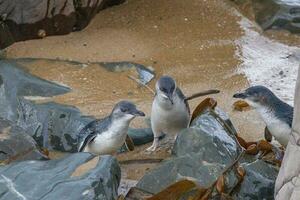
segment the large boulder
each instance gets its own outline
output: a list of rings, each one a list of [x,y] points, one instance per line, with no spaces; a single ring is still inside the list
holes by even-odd
[[[43,160],[48,159],[48,157],[42,153],[33,138],[26,133],[24,129],[13,124],[10,121],[6,120],[0,118],[0,163],[9,163],[14,161],[31,160]]]
[[[82,127],[93,119],[92,117],[86,117],[81,115],[80,111],[76,108],[71,106],[61,105],[53,102],[38,104],[25,99],[24,96],[37,96],[48,97],[69,92],[70,89],[48,81],[39,78],[28,73],[21,69],[19,65],[14,62],[1,60],[0,63],[0,117],[11,121],[27,131],[25,132],[33,137],[40,147],[41,146],[56,150],[73,152],[77,152],[77,135]]]
[[[236,171],[233,168],[226,173],[225,180],[226,185],[224,193],[231,192],[231,196],[237,199],[269,199],[273,198],[274,187],[276,176],[278,172],[278,168],[271,165],[252,156],[242,154],[242,149],[238,143],[235,136],[236,132],[228,118],[220,109],[216,108],[216,110],[207,109],[192,122],[190,128],[185,129],[178,135],[173,148],[173,156],[145,175],[137,184],[137,189],[151,194],[155,194],[161,191],[177,181],[190,177],[197,180],[198,184],[205,188],[209,188],[223,173],[225,169],[232,165],[236,159],[240,157],[240,165],[245,169],[246,173],[244,180],[240,186],[236,187],[239,181]]]
[[[6,47],[16,41],[38,38],[42,38],[46,36],[53,35],[67,34],[75,30],[80,30],[87,26],[90,20],[102,9],[117,4],[121,3],[125,0],[54,0],[50,1],[40,0],[25,0],[21,1],[17,0],[0,0],[0,42],[0,49]]]
[[[0,200],[25,199],[36,200],[40,199],[51,200],[55,199],[74,200],[110,200],[117,199],[118,193],[117,195],[118,187],[120,182],[121,174],[120,168],[116,159],[110,156],[104,156],[99,158],[99,160],[94,168],[85,170],[84,168],[78,170],[85,163],[97,158],[88,153],[76,153],[59,160],[43,161],[26,161],[13,163],[6,166],[0,167]]]
[[[26,99],[26,97],[51,97],[57,95],[68,93],[72,89],[52,82],[47,81],[32,75],[25,70],[19,63],[33,62],[35,59],[21,59],[16,62],[11,60],[0,60],[0,117],[4,119],[8,120],[22,128],[29,135],[35,140],[40,147],[44,147],[51,150],[55,150],[67,152],[77,152],[78,140],[77,142],[78,134],[83,127],[94,119],[93,117],[85,116],[81,114],[80,110],[73,106],[64,105],[53,102],[37,103]],[[142,129],[130,129],[128,133],[135,145],[141,145],[153,141],[153,134],[150,128]],[[154,75],[144,67],[139,67],[128,64],[129,66],[122,65],[122,70],[134,68],[137,71],[139,79],[143,82],[147,82],[151,80]],[[120,62],[115,65],[106,63],[105,69],[115,71],[119,71]]]
[[[293,33],[300,33],[300,2],[297,0],[231,0],[238,4],[239,7],[245,12],[248,17],[254,18],[259,25],[264,29],[285,29]]]

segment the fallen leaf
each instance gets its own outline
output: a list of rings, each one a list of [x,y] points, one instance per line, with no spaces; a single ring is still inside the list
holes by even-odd
[[[234,110],[241,111],[246,111],[251,109],[248,103],[244,101],[240,100],[237,101],[233,103],[235,104],[233,104]]]
[[[207,98],[205,99],[199,104],[197,106],[194,110],[192,114],[191,121],[189,122],[191,122],[200,115],[204,111],[208,108],[214,109],[217,105],[217,101],[215,99],[211,98]]]
[[[222,175],[217,179],[216,186],[216,190],[217,190],[219,194],[223,193],[225,188],[225,182],[224,175]]]
[[[259,151],[256,144],[253,144],[249,146],[248,147],[245,152],[248,154],[252,155],[256,155]]]
[[[272,151],[272,148],[273,146],[265,140],[260,140],[257,144],[257,146],[258,150],[263,151],[268,151],[268,152]]]

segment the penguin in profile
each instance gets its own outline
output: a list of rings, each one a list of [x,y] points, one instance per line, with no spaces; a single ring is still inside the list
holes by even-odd
[[[128,128],[130,123],[135,117],[140,116],[146,116],[142,111],[138,110],[134,104],[128,101],[121,101],[115,105],[110,115],[102,119],[98,119],[89,123],[80,131],[78,139],[78,152],[89,152],[98,155],[108,154],[112,154],[116,152],[124,143],[126,139]]]
[[[234,94],[233,97],[245,100],[247,103],[257,111],[265,123],[269,131],[280,144],[285,147],[287,146],[292,129],[291,130],[293,118],[293,107],[284,102],[277,97],[272,91],[267,88],[263,86],[252,86],[247,89],[243,92]]]

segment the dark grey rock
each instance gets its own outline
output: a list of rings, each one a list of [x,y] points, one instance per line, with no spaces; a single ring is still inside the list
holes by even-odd
[[[121,176],[120,168],[116,159],[110,156],[101,156],[95,168],[92,169],[80,176],[72,176],[73,172],[80,166],[95,157],[88,153],[76,153],[59,160],[43,161],[26,161],[14,163],[6,166],[0,167],[0,200],[24,199],[37,200],[43,199],[48,200],[58,199],[71,200],[108,200],[117,199],[117,192]]]
[[[273,200],[274,198],[274,191],[275,183],[278,172],[278,168],[271,165],[261,160],[256,160],[256,161],[249,163],[243,163],[242,165],[246,171],[246,175],[244,180],[238,190],[234,192],[234,195],[233,195],[235,199],[252,200],[259,200],[263,199],[268,200]]]
[[[11,121],[15,124],[24,129],[26,133],[33,137],[40,147],[44,147],[51,150],[55,150],[71,152],[77,152],[78,140],[78,134],[85,125],[94,119],[93,117],[83,116],[79,110],[73,106],[63,105],[52,102],[37,104],[24,98],[27,96],[36,96],[49,97],[66,93],[70,91],[70,88],[51,82],[44,80],[32,75],[24,70],[23,66],[17,63],[27,64],[35,61],[36,59],[29,59],[19,59],[15,61],[9,60],[0,60],[0,117]],[[153,132],[149,129],[130,129],[129,134],[132,138],[135,145],[141,145],[153,141]],[[79,66],[77,62],[73,61],[72,63]]]
[[[137,63],[129,62],[123,61],[125,62],[108,62],[98,63],[103,66],[107,69],[107,70],[117,72],[121,72],[129,70],[133,68],[136,69],[137,72],[139,76],[138,79],[144,84],[146,84],[151,81],[154,77],[155,76],[154,71],[151,70],[143,65]]]
[[[79,110],[75,107],[62,105],[55,103],[48,103],[36,104],[28,100],[24,99],[24,96],[35,96],[50,97],[56,95],[67,93],[71,90],[65,87],[39,78],[28,73],[22,69],[15,62],[2,60],[0,63],[0,75],[1,79],[0,90],[0,117],[11,121],[21,127],[31,136],[35,139],[39,146],[43,146],[55,150],[75,152],[77,151],[77,135],[80,130],[86,123],[90,122],[94,118],[82,116]]]
[[[137,184],[137,188],[150,193],[157,193],[179,180],[189,177],[195,178],[202,187],[210,187],[224,171],[229,166],[238,158],[242,151],[241,147],[237,143],[234,136],[236,132],[226,114],[216,107],[216,111],[205,111],[191,123],[191,127],[182,131],[178,136],[176,140],[172,151],[173,155],[170,159],[164,161],[156,168],[146,174]],[[250,155],[243,155],[240,160],[241,165],[245,168],[246,174],[242,183],[239,187],[236,187],[238,180],[237,174],[233,167],[225,175],[225,192],[230,192],[233,188],[232,196],[236,199],[272,199],[276,177],[279,169],[271,165]],[[218,200],[218,195],[213,198]]]
[[[137,185],[138,188],[151,193],[156,193],[160,191],[176,181],[185,177],[191,177],[196,178],[203,187],[208,187],[219,177],[223,170],[235,160],[241,151],[235,140],[228,134],[230,134],[222,124],[218,121],[215,118],[208,110],[192,122],[191,127],[180,132],[176,140],[172,151],[173,155],[170,159],[163,162],[160,166],[148,173],[141,179]],[[221,118],[225,116],[224,114]],[[223,120],[228,120],[224,118]]]
[[[28,135],[23,129],[11,123],[12,122],[0,118],[0,163],[2,162],[7,163],[15,161],[28,160],[43,160],[48,159],[46,155],[42,154],[33,138]]]
[[[124,2],[124,0],[54,0],[50,1],[40,0],[25,0],[21,1],[15,0],[0,0],[0,42],[0,49],[6,47],[16,41],[38,38],[42,38],[46,36],[66,34],[76,30],[80,30],[86,27],[92,18],[101,10],[109,6],[115,5]]]
[[[300,2],[297,0],[232,0],[241,6],[248,5],[252,8],[255,19],[258,24],[264,29],[285,29],[293,33],[300,33]]]

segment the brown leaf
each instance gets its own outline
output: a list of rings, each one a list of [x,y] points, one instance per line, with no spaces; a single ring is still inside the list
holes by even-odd
[[[225,180],[224,175],[223,175],[219,176],[219,177],[216,183],[216,188],[219,194],[223,193],[225,189]]]
[[[248,154],[252,155],[256,155],[259,151],[256,144],[253,144],[249,146],[248,147],[245,152]]]
[[[250,107],[248,103],[244,101],[240,100],[237,101],[233,103],[235,104],[233,104],[234,110],[241,111],[245,111],[250,110]]]
[[[272,145],[265,140],[260,140],[257,144],[258,151],[259,150],[264,151],[268,151],[268,152],[272,151]]]
[[[246,173],[245,169],[241,166],[240,165],[237,169],[237,172],[240,178],[243,178],[246,174]]]
[[[134,149],[134,145],[133,141],[128,134],[126,137],[125,144],[127,148],[129,151],[133,151]]]
[[[196,182],[189,180],[181,180],[171,185],[165,189],[153,196],[147,199],[150,200],[174,200],[178,199],[184,194],[194,188],[198,188],[197,189],[198,192],[199,190],[202,195],[205,194],[206,190],[205,188],[201,188]]]
[[[242,137],[236,136],[237,139],[239,143],[243,148],[247,149],[248,145],[247,143]]]
[[[192,114],[191,121],[189,122],[191,122],[196,118],[205,110],[208,108],[214,109],[217,105],[217,101],[215,99],[211,98],[207,98],[205,99],[199,104],[198,105],[194,110]]]
[[[203,196],[202,196],[200,200],[208,200],[210,198],[212,191],[211,190],[207,190]],[[198,199],[197,198],[197,200],[198,200]]]

